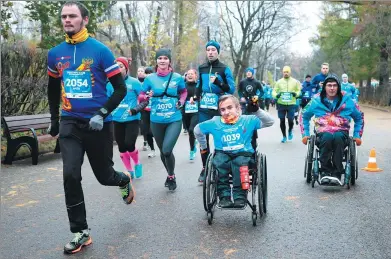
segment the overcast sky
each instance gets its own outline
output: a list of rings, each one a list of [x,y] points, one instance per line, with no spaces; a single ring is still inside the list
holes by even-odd
[[[303,31],[292,39],[291,48],[292,52],[299,53],[302,55],[308,55],[312,52],[312,48],[308,41],[312,37],[316,34],[317,30],[317,26],[318,26],[321,20],[319,16],[322,13],[321,6],[322,1],[302,1],[296,7],[296,11],[300,13],[300,17],[302,17],[303,21],[303,25],[309,28]]]

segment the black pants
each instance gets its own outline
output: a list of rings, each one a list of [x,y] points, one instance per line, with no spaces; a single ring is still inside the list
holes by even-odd
[[[194,150],[195,141],[194,130],[195,127],[198,123],[199,118],[198,113],[183,113],[182,121],[183,121],[184,126],[188,131],[190,147],[191,152],[193,150]]]
[[[84,197],[81,182],[82,178],[81,173],[81,169],[84,159],[84,154],[86,153],[91,166],[92,170],[100,184],[110,186],[124,186],[131,180],[126,175],[120,172],[116,172],[113,168],[113,123],[105,123],[102,131],[95,131],[89,130],[89,126],[88,122],[80,121],[72,119],[62,119],[60,125],[59,141],[60,145],[63,162],[63,182],[65,194],[65,198],[70,226],[71,232],[75,233],[88,228],[86,217],[86,211],[84,201]]]
[[[144,139],[148,144],[150,146],[151,150],[155,150],[154,147],[153,135],[152,133],[150,123],[151,125],[150,116],[150,111],[143,110],[141,113],[142,125],[142,132]]]
[[[269,110],[270,104],[271,100],[272,99],[269,98],[265,99],[265,107],[268,112]]]
[[[319,149],[319,159],[321,166],[323,172],[332,173],[343,173],[343,155],[345,147],[348,143],[349,137],[348,133],[340,131],[341,132],[330,133],[326,132],[317,134],[317,142]]]
[[[181,131],[182,125],[182,121],[180,120],[168,124],[164,123],[157,123],[151,122],[151,128],[153,133],[155,137],[156,142],[160,150],[160,156],[163,163],[167,171],[170,176],[174,175],[175,165],[175,158],[173,154],[173,149],[176,143]]]
[[[139,123],[138,119],[133,121],[125,122],[114,122],[114,134],[118,147],[120,153],[128,152],[132,152],[136,149],[135,145],[137,140],[138,135]]]

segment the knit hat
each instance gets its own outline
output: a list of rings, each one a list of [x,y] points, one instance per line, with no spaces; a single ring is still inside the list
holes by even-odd
[[[152,74],[153,72],[153,68],[151,67],[146,67],[145,70],[145,74]]]
[[[118,62],[121,62],[124,66],[126,70],[127,73],[129,70],[129,66],[128,59],[125,57],[119,57],[115,60]]]
[[[342,98],[341,87],[340,81],[338,77],[337,76],[333,74],[329,74],[325,79],[325,81],[323,83],[322,90],[320,95],[322,99],[326,97],[326,84],[329,82],[336,82],[338,86],[337,93],[338,96]]]
[[[245,73],[250,72],[251,72],[254,77],[255,70],[253,69],[255,68],[249,67],[248,67],[245,71]]]
[[[220,53],[220,45],[217,41],[211,40],[208,42],[207,41],[206,48],[210,46],[214,46],[217,50],[218,53]]]
[[[168,57],[168,58],[171,62],[171,50],[166,48],[162,48],[158,50],[157,50],[155,58],[156,58],[156,61],[160,56],[164,56]]]
[[[291,68],[288,66],[284,66],[283,68],[283,72],[286,72],[291,73]]]

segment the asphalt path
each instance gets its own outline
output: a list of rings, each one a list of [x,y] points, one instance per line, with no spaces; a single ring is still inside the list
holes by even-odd
[[[315,258],[391,258],[391,168],[390,164],[391,152],[391,113],[364,108],[366,122],[363,143],[358,149],[359,169],[367,165],[370,148],[376,147],[377,163],[384,171],[380,173],[370,173],[360,170],[356,185],[350,189],[336,187],[328,188],[317,185],[313,188],[304,181],[303,173],[306,148],[302,143],[299,128],[295,125],[293,141],[284,144],[280,143],[281,135],[275,109],[270,109],[277,122],[271,127],[259,131],[258,143],[268,160],[268,213],[259,220],[256,228],[252,224],[250,209],[235,211],[217,210],[212,225],[208,225],[202,202],[202,188],[197,181],[201,167],[199,152],[194,162],[189,161],[188,135],[181,134],[174,150],[176,160],[177,190],[171,193],[164,186],[166,174],[159,157],[148,159],[146,151],[141,151],[141,160],[144,165],[144,177],[134,181],[137,194],[134,204],[124,205],[117,187],[101,186],[93,176],[87,157],[82,169],[84,193],[87,211],[87,217],[93,241],[92,245],[72,257],[79,258]],[[63,247],[71,238],[64,199],[61,156],[57,154],[48,154],[40,157],[38,166],[31,166],[31,159],[16,162],[11,166],[1,166],[1,201],[0,258],[68,258],[63,252]],[[115,169],[123,170],[117,147],[114,146]],[[137,145],[141,146],[143,140],[139,137]]]

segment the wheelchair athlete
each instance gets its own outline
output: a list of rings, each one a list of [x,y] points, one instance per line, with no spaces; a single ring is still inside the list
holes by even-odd
[[[232,95],[222,95],[219,100],[219,109],[221,116],[216,116],[209,120],[199,124],[194,128],[194,133],[200,145],[202,156],[208,157],[206,134],[211,134],[214,140],[215,154],[213,160],[213,166],[217,169],[218,175],[217,192],[220,200],[219,205],[222,208],[241,208],[246,205],[247,197],[247,190],[242,190],[241,185],[240,172],[239,170],[241,166],[248,166],[251,158],[255,151],[251,144],[253,132],[261,128],[273,126],[274,120],[267,112],[260,109],[257,102],[248,105],[248,111],[253,112],[254,115],[242,115],[239,100]],[[233,194],[234,204],[231,199],[231,188],[229,182],[229,172],[232,176],[233,186]]]
[[[361,138],[363,133],[364,123],[363,113],[360,110],[358,105],[353,101],[351,97],[341,90],[341,86],[338,78],[334,75],[329,75],[324,82],[320,94],[315,95],[303,110],[300,119],[301,132],[303,137],[302,142],[306,145],[310,135],[310,119],[315,116],[314,120],[316,137],[316,143],[319,149],[319,159],[321,166],[321,170],[320,174],[321,178],[320,184],[327,184],[337,182],[335,178],[338,178],[339,183],[344,172],[343,161],[344,148],[349,144],[349,132],[351,119],[354,119],[354,125],[353,138],[357,146],[360,146],[362,142]]]

